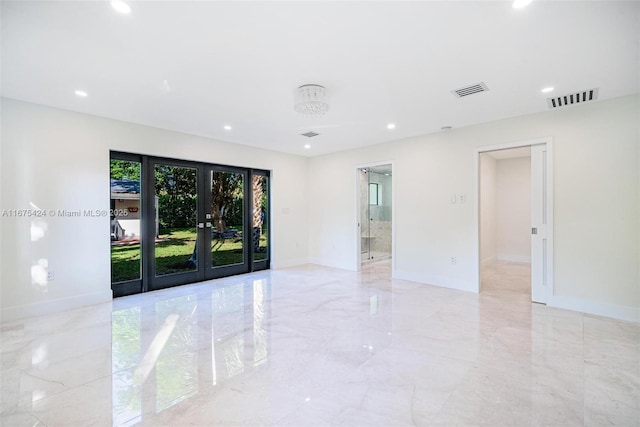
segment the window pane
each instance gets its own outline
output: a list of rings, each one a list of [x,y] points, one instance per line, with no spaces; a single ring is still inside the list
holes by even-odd
[[[110,164],[111,211],[111,275],[112,283],[140,279],[141,275],[140,222],[141,215],[140,192],[141,187],[140,183],[141,163],[136,161],[111,159]]]
[[[155,270],[156,276],[197,270],[196,244],[197,234],[197,169],[193,168],[158,164],[155,168],[156,241],[155,246]]]
[[[236,264],[242,264],[244,260],[243,234],[244,214],[244,174],[231,172],[212,171],[211,178],[211,211],[213,219],[211,244],[212,258],[212,267],[218,267]]]
[[[263,260],[267,258],[268,248],[268,221],[266,220],[268,211],[268,176],[254,175],[252,185],[252,197],[253,202],[252,217],[252,225],[253,257],[254,261]]]

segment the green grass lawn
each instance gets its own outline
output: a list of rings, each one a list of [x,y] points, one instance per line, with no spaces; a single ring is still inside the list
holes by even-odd
[[[156,258],[156,275],[162,275],[180,272],[192,271],[196,269],[195,264],[188,262],[194,250],[196,239],[196,228],[187,229],[172,229],[160,235],[161,242],[156,242],[155,252]],[[135,243],[111,245],[112,283],[140,278],[140,243]],[[212,240],[212,262],[214,267],[235,264],[243,262],[243,256],[242,239],[238,238],[216,239]],[[266,251],[254,253],[254,260],[266,259]],[[266,248],[267,237],[263,232],[260,238],[260,248]],[[241,226],[233,228],[241,230]]]

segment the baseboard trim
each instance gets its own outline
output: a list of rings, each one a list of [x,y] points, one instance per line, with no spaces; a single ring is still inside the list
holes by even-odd
[[[281,269],[293,267],[308,264],[310,259],[306,258],[295,258],[297,259],[292,259],[281,261],[272,261],[271,264],[271,268],[274,269]]]
[[[520,263],[530,264],[531,262],[531,257],[529,256],[512,256],[509,255],[505,256],[497,256],[497,261],[507,262]]]
[[[352,265],[347,264],[343,262],[335,261],[312,257],[307,261],[311,264],[314,264],[327,267],[340,269],[350,271],[357,271],[357,267],[355,270]]]
[[[496,262],[496,258],[495,256],[491,256],[486,258],[481,261],[481,265],[485,265],[490,264]]]
[[[432,275],[427,275],[418,273],[396,270],[392,274],[392,279],[397,279],[411,281],[423,284],[470,292],[477,293],[477,289],[474,289],[473,284],[466,281],[458,280],[448,277]]]
[[[547,300],[547,306],[581,312],[586,314],[590,314],[638,323],[640,323],[640,308],[612,304],[564,296],[553,296]]]
[[[82,295],[45,301],[41,301],[26,305],[7,307],[0,310],[0,322],[8,322],[27,318],[52,314],[67,310],[98,304],[112,302],[112,291],[108,290]]]

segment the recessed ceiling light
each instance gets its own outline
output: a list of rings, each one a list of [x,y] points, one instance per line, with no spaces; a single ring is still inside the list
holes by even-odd
[[[524,8],[532,2],[532,0],[514,0],[512,7],[516,9]]]
[[[546,87],[541,90],[542,93],[548,93],[553,91],[554,89],[554,87]]]
[[[228,131],[232,130],[232,127],[229,125],[225,125],[224,128],[224,130]]]
[[[88,95],[89,94],[85,91],[81,90],[77,90],[74,92],[76,96],[83,97],[87,97]]]
[[[306,149],[310,149],[311,147],[311,145],[309,144],[305,144],[304,147]]]
[[[395,123],[391,123],[387,124],[387,130],[392,130],[396,128],[396,124]]]
[[[110,3],[112,7],[112,8],[116,10],[118,12],[124,14],[129,14],[131,11],[131,6],[127,3],[121,0],[114,0]]]

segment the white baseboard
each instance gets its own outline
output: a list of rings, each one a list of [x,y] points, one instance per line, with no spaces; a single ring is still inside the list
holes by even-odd
[[[393,273],[392,278],[395,279],[405,280],[425,284],[447,288],[477,293],[474,284],[466,281],[458,280],[448,277],[422,274],[418,273],[396,270]]]
[[[486,258],[482,260],[481,261],[481,265],[485,265],[493,263],[496,261],[496,257],[495,256],[491,256]]]
[[[323,266],[328,267],[351,271],[357,271],[357,268],[350,264],[343,261],[324,259],[322,258],[312,257],[309,259],[309,263]]]
[[[282,261],[277,261],[273,260],[271,263],[271,268],[274,269],[282,269],[307,264],[309,263],[309,259],[305,257],[306,258],[300,258],[290,259]]]
[[[508,262],[521,263],[525,263],[530,264],[531,262],[531,258],[530,256],[508,255],[498,255],[497,258],[498,261]]]
[[[640,308],[617,305],[589,300],[584,300],[576,298],[563,296],[553,296],[547,299],[547,306],[581,312],[583,313],[601,316],[638,323],[640,323]]]
[[[45,301],[41,301],[30,304],[19,306],[7,307],[0,310],[0,322],[7,322],[31,317],[47,315],[63,311],[112,301],[112,290],[107,290],[93,293]]]

